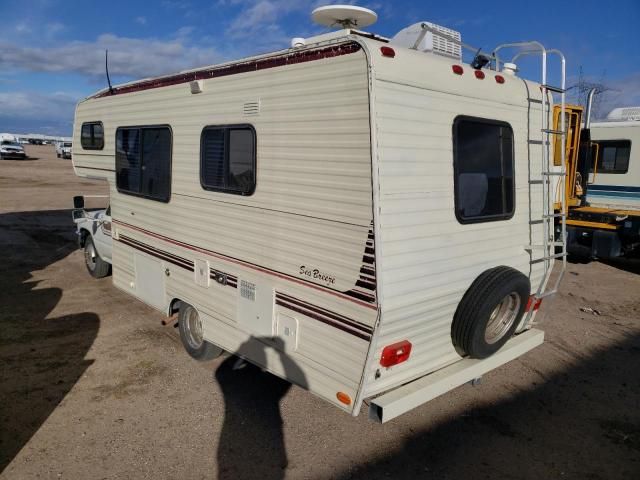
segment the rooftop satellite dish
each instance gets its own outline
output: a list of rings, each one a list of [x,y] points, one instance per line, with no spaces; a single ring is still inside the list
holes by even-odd
[[[377,21],[377,14],[373,11],[369,9],[361,7],[349,5],[327,5],[315,9],[312,13],[312,18],[314,22],[327,27],[350,28],[358,27],[359,28],[364,28],[373,24]]]

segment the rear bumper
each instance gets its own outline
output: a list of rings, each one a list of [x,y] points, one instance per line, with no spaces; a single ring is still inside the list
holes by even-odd
[[[536,329],[530,329],[512,338],[496,353],[490,357],[482,360],[465,358],[449,366],[420,378],[375,398],[371,400],[369,411],[369,418],[380,423],[384,423],[445,393],[455,388],[480,377],[486,373],[520,356],[544,342],[544,332]]]

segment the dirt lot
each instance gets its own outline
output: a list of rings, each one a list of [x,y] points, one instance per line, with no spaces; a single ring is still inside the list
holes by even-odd
[[[184,352],[173,329],[159,325],[163,316],[112,287],[110,279],[92,280],[84,268],[82,254],[75,247],[69,208],[73,194],[106,193],[106,185],[75,178],[69,160],[56,159],[52,147],[27,147],[33,161],[0,161],[0,299],[0,477],[8,479],[53,478],[81,479],[144,478],[202,479],[206,478],[371,479],[381,478],[490,479],[640,479],[640,269],[637,262],[571,264],[560,294],[543,306],[541,318],[548,338],[543,346],[486,376],[480,386],[464,386],[385,425],[371,424],[364,411],[357,419],[349,417],[309,393],[251,367],[231,371],[230,359],[222,358],[203,364],[192,361]],[[579,311],[584,305],[598,310],[599,315]]]

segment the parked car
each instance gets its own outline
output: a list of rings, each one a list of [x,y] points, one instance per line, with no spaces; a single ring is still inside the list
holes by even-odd
[[[88,271],[95,278],[101,278],[107,276],[111,272],[112,254],[111,221],[111,209],[109,205],[106,209],[93,210],[88,211],[84,209],[84,196],[74,197],[73,221],[76,225],[76,232],[78,236],[78,247],[84,249],[85,263]]]
[[[60,158],[71,159],[72,149],[72,142],[57,142],[56,145],[56,150],[57,158]]]
[[[2,140],[0,143],[0,159],[9,159],[7,158],[23,159],[27,158],[24,148],[22,145],[13,140]]]

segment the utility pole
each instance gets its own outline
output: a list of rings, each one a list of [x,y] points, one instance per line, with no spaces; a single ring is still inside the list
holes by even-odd
[[[605,92],[613,91],[604,82],[606,71],[603,71],[600,80],[595,82],[587,80],[585,77],[582,65],[579,68],[579,76],[577,82],[568,88],[567,89],[573,102],[584,107],[586,107],[588,97],[591,90],[595,88],[596,90],[596,94],[593,100],[592,109],[592,117],[597,119],[602,117],[601,107]]]

